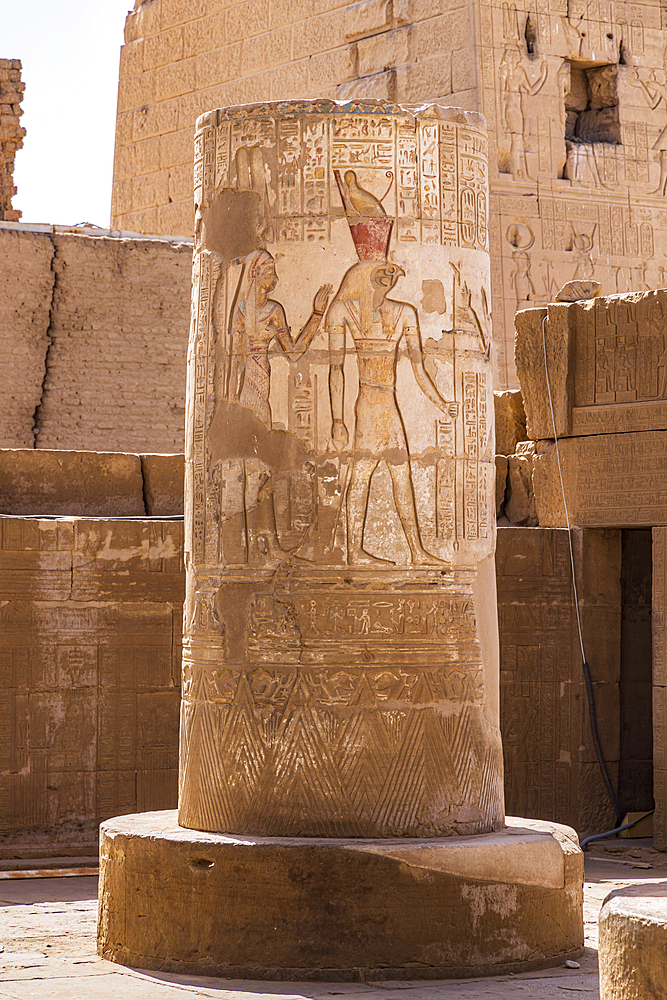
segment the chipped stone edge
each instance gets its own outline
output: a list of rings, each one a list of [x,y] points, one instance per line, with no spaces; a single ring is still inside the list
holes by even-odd
[[[264,102],[213,109],[200,115],[196,121],[196,132],[208,127],[216,127],[222,122],[250,118],[271,117],[287,115],[389,115],[411,119],[422,118],[431,118],[486,130],[486,118],[480,113],[443,105],[436,102],[429,102],[422,104],[397,104],[393,102],[352,101],[337,101],[329,99]]]

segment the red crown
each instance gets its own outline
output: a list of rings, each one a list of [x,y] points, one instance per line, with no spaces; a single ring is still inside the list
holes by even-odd
[[[359,208],[349,202],[340,175],[340,171],[336,169],[334,173],[335,179],[340,192],[352,238],[360,261],[386,261],[393,225],[393,220],[386,217],[382,205],[368,192],[361,189],[361,193],[368,199],[376,203],[377,215],[372,204],[367,215],[364,210],[368,207],[362,204]]]
[[[373,218],[354,224],[348,220],[351,235],[360,261],[381,261],[386,260],[394,220],[388,219],[377,219]]]

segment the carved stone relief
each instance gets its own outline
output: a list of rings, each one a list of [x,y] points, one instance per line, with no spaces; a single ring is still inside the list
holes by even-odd
[[[186,601],[179,822],[198,829],[283,835],[407,836],[481,832],[502,824],[502,759],[493,686],[495,666],[481,646],[488,612],[476,568],[494,553],[494,483],[486,139],[479,117],[433,106],[413,111],[389,104],[338,104],[322,101],[263,105],[213,112],[199,119],[195,161],[197,228],[189,366],[186,470],[188,595]]]
[[[667,189],[667,80],[665,69],[665,34],[658,5],[611,2],[539,4],[486,0],[481,7],[479,41],[486,54],[481,60],[481,109],[488,119],[491,150],[490,183],[502,258],[494,285],[494,333],[498,345],[496,387],[517,385],[513,356],[513,317],[518,308],[553,301],[556,291],[569,280],[598,280],[605,294],[651,289],[665,285],[664,194]],[[532,231],[531,248],[518,246],[512,236],[524,224]]]

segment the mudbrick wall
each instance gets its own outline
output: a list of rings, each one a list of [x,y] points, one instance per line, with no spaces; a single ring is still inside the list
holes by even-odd
[[[21,64],[20,60],[0,59],[0,220],[11,221],[18,221],[22,213],[12,207],[12,198],[16,191],[13,179],[14,164],[16,151],[22,147],[22,141],[26,130],[20,126],[21,109],[20,104],[25,86],[21,81]]]
[[[6,291],[0,299],[0,447],[170,453],[183,451],[185,367],[189,321],[192,244],[166,239],[133,238],[125,234],[66,231],[59,227],[0,225],[0,266]]]
[[[182,563],[183,527],[181,522],[68,518],[38,519],[2,517],[0,521],[0,740],[0,857],[95,850],[99,821],[122,813],[175,807],[177,791],[178,719],[180,696],[180,646],[184,576]]]

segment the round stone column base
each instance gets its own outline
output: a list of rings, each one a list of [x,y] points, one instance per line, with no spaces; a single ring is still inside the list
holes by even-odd
[[[230,978],[342,981],[455,978],[524,971],[553,965],[583,953],[583,858],[573,829],[533,820],[507,819],[507,829],[486,835],[422,840],[354,840],[236,837],[197,832],[177,826],[176,810],[122,816],[101,824],[98,952],[106,959],[145,969]]]
[[[600,1000],[664,1000],[667,987],[667,882],[653,882],[624,888],[614,891],[605,899],[599,915]]]

